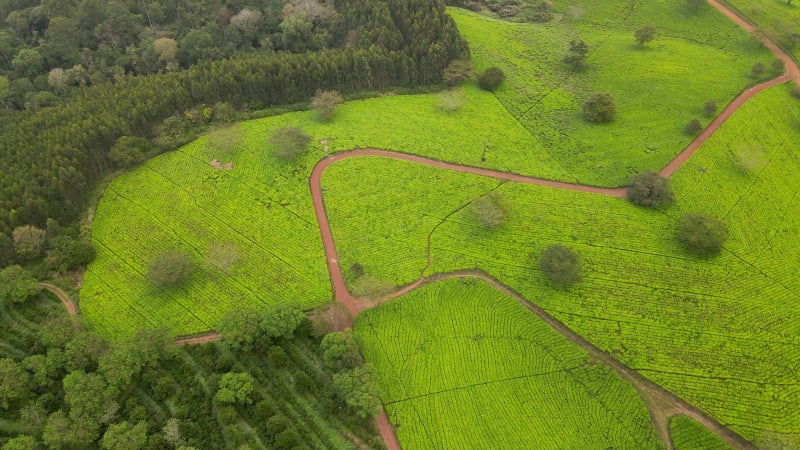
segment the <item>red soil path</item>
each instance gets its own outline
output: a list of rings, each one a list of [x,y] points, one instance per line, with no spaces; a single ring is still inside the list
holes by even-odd
[[[630,382],[637,390],[650,411],[652,420],[658,434],[668,449],[673,449],[669,434],[669,420],[673,415],[682,414],[697,421],[722,437],[728,444],[738,449],[755,449],[748,441],[673,394],[664,390],[588,342],[547,313],[489,275],[478,271],[465,271],[424,277],[377,301],[354,297],[348,291],[342,273],[329,222],[326,214],[321,186],[322,173],[332,164],[351,157],[372,156],[392,158],[443,169],[489,177],[501,180],[617,197],[626,197],[626,188],[606,188],[541,179],[512,173],[445,162],[419,156],[377,149],[363,149],[337,153],[322,160],[314,167],[309,181],[317,220],[319,225],[334,295],[335,301],[344,305],[354,318],[362,311],[403,295],[423,285],[448,278],[465,277],[480,278],[523,304],[535,314],[568,339],[584,348],[593,357],[609,366]],[[793,80],[800,83],[800,70],[794,60],[771,41],[762,37],[762,43],[786,64],[786,73],[782,76],[747,89],[731,102],[697,138],[659,172],[664,176],[670,176],[707,140],[711,137],[732,114],[747,101],[766,89]],[[400,450],[400,445],[385,411],[375,421],[388,450]],[[706,1],[748,32],[756,33],[752,25],[715,0]],[[39,287],[49,290],[59,298],[71,315],[77,315],[76,308],[64,291],[51,284],[39,282]],[[202,335],[176,339],[175,345],[186,345],[217,341],[221,338],[218,333],[210,332]]]

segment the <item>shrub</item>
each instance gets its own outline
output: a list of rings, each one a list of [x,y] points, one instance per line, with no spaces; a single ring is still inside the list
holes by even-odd
[[[185,282],[190,276],[193,271],[193,263],[188,254],[181,252],[175,252],[162,255],[152,261],[148,266],[146,277],[154,286],[161,288],[169,288],[178,286]]]
[[[639,45],[642,46],[648,42],[652,41],[655,37],[656,30],[653,25],[645,25],[635,31],[634,36]]]
[[[674,196],[669,179],[660,175],[654,171],[648,170],[633,177],[630,182],[627,192],[629,200],[635,204],[657,208],[669,205],[674,202]]]
[[[502,226],[506,221],[508,214],[507,207],[499,196],[494,194],[481,197],[472,203],[471,211],[482,226],[489,229],[496,229]]]
[[[771,66],[773,70],[776,74],[782,74],[785,70],[785,61],[779,58],[777,58],[772,62]]]
[[[490,67],[483,72],[478,78],[478,86],[482,89],[489,91],[493,91],[502,84],[505,78],[504,72],[497,67]]]
[[[697,135],[700,131],[704,128],[698,118],[694,118],[687,124],[685,130],[687,134],[692,136]]]
[[[303,133],[302,129],[295,127],[281,127],[274,131],[269,140],[269,144],[273,149],[275,156],[283,160],[292,161],[305,151],[308,145],[311,141],[311,137]]]
[[[617,112],[615,99],[610,93],[595,93],[587,100],[583,106],[583,113],[587,120],[591,122],[598,122],[602,123],[606,122],[610,122],[614,120]]]
[[[715,100],[708,100],[704,105],[704,112],[707,116],[711,116],[715,114],[717,112],[718,106]]]
[[[752,66],[751,71],[751,77],[756,79],[761,77],[764,74],[765,68],[764,64],[760,63],[757,63]]]
[[[339,92],[337,91],[324,91],[318,90],[312,99],[311,103],[312,107],[316,112],[318,116],[321,120],[328,121],[332,119],[338,106],[343,100]]]
[[[728,232],[726,224],[712,216],[693,214],[687,214],[679,221],[677,229],[677,236],[679,241],[691,252],[703,257],[712,257],[719,254],[725,241],[728,239]]]
[[[570,49],[568,55],[564,58],[564,62],[570,66],[574,70],[578,70],[584,67],[584,63],[588,55],[588,45],[582,40],[574,40],[570,42]]]
[[[546,248],[540,262],[540,266],[542,271],[552,284],[559,288],[565,289],[571,286],[580,280],[580,275],[579,258],[578,254],[569,248],[558,244],[554,244]]]

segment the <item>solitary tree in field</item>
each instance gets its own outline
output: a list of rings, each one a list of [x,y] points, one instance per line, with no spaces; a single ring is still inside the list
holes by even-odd
[[[585,61],[588,55],[588,45],[582,40],[574,40],[570,42],[570,48],[568,54],[564,57],[564,62],[568,65],[575,71],[579,70],[584,67]]]
[[[493,91],[502,84],[505,78],[504,72],[500,68],[496,67],[490,67],[480,74],[478,78],[478,84],[480,88],[489,91]]]
[[[718,106],[715,100],[708,100],[704,105],[704,112],[706,116],[711,116],[715,114],[717,112]]]
[[[585,118],[591,122],[610,122],[614,120],[617,112],[615,99],[610,93],[595,93],[583,104],[583,111]]]
[[[332,119],[338,106],[343,100],[339,92],[334,90],[328,91],[324,91],[318,90],[312,99],[311,103],[319,118],[324,121],[328,121]]]
[[[491,194],[475,200],[471,207],[471,211],[482,226],[489,229],[495,229],[501,227],[506,221],[508,214],[508,209],[501,197],[495,194]]]
[[[161,288],[169,288],[178,286],[185,282],[191,275],[194,269],[192,261],[188,254],[181,252],[174,252],[161,255],[149,263],[147,271],[146,278],[155,286]]]
[[[645,25],[635,31],[634,35],[636,40],[639,44],[641,46],[651,41],[655,38],[656,28],[652,25]]]
[[[698,118],[694,118],[687,124],[685,129],[687,134],[693,136],[698,134],[703,128],[701,123]]]
[[[669,205],[674,202],[674,195],[672,191],[669,179],[660,175],[652,170],[647,170],[633,177],[628,188],[628,197],[631,202],[635,204],[657,208]]]
[[[679,241],[690,251],[702,257],[712,257],[719,254],[725,241],[728,239],[728,229],[724,222],[712,216],[695,214],[686,214],[679,222],[677,230],[677,236]]]
[[[559,244],[555,244],[547,247],[540,261],[540,267],[545,276],[557,287],[564,289],[568,288],[580,280],[580,263],[578,254],[569,248]]]
[[[283,160],[292,161],[304,152],[311,141],[311,137],[305,134],[300,128],[294,127],[281,127],[274,131],[269,140],[269,143],[277,157]]]
[[[764,64],[760,63],[757,63],[752,66],[751,71],[751,77],[754,78],[759,78],[764,74],[765,68]]]
[[[43,250],[46,237],[46,231],[30,225],[25,225],[14,229],[12,233],[14,249],[17,255],[23,259],[32,259],[41,255]]]

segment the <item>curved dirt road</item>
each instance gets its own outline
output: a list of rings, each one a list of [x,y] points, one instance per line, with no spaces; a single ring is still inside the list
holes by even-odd
[[[56,296],[62,303],[69,314],[73,316],[77,316],[78,312],[75,306],[71,300],[68,294],[60,288],[52,284],[43,282],[40,282],[36,284],[40,288],[47,290]]]

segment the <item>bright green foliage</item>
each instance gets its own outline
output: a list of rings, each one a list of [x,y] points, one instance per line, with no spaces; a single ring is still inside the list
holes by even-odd
[[[147,422],[140,422],[135,425],[132,425],[126,421],[119,423],[110,425],[103,436],[101,443],[102,448],[112,450],[139,450],[145,445],[147,436]]]
[[[678,415],[673,417],[670,421],[670,436],[675,450],[731,450],[732,448],[723,441],[720,437],[692,419],[685,416]]]
[[[247,352],[251,351],[254,343],[261,333],[261,316],[254,308],[242,308],[233,310],[227,313],[221,320],[218,330],[222,337],[222,343],[232,350],[241,350]]]
[[[369,364],[336,373],[332,376],[332,382],[333,386],[344,400],[347,406],[359,417],[364,420],[371,419],[377,416],[379,412],[380,400],[378,396],[377,381],[373,368]]]
[[[9,440],[3,445],[2,450],[37,450],[37,442],[35,438],[31,436],[25,435],[20,435]]]
[[[552,329],[520,304],[481,281],[449,280],[421,288],[395,301],[367,311],[357,318],[356,332],[363,340],[366,360],[375,366],[380,379],[381,398],[392,422],[400,425],[396,432],[404,448],[657,448],[656,437],[646,409],[634,389],[608,367],[593,362],[583,350]]]
[[[226,311],[250,306],[262,311],[270,304],[297,302],[307,310],[331,298],[325,261],[308,188],[308,174],[327,146],[329,152],[369,146],[422,154],[444,160],[459,161],[496,168],[525,167],[522,172],[547,178],[569,179],[567,174],[503,108],[493,96],[466,85],[462,89],[468,101],[460,110],[444,114],[437,106],[436,96],[426,95],[385,97],[341,104],[335,122],[319,123],[311,112],[295,113],[241,124],[243,143],[232,154],[207,146],[205,137],[175,152],[161,156],[114,180],[101,201],[93,225],[93,238],[98,255],[87,271],[81,293],[81,308],[85,321],[106,336],[129,336],[137,329],[158,325],[167,327],[172,334],[189,334],[215,328]],[[181,289],[154,290],[145,279],[147,263],[163,252],[178,248],[190,250],[197,264],[195,277]],[[279,126],[300,124],[316,140],[308,154],[297,161],[297,174],[268,156],[264,138]],[[239,250],[238,260],[223,277],[216,261],[204,263],[212,248],[222,242],[232,245]],[[353,182],[362,182],[365,190],[371,190],[368,180],[379,175],[372,164],[377,158],[363,158]],[[428,202],[435,199],[440,186],[417,184],[409,174],[401,179],[418,185],[419,201]],[[466,203],[497,184],[488,181],[477,187],[463,186],[470,193]],[[217,170],[209,164],[215,159],[234,162],[232,171]],[[425,223],[435,223],[438,219],[426,216]],[[315,143],[327,138],[328,144]]]
[[[219,402],[224,403],[234,403],[249,404],[253,402],[251,397],[254,388],[253,384],[254,382],[253,377],[246,373],[236,373],[230,372],[223,375],[219,382],[217,393],[214,398]]]
[[[336,371],[348,370],[359,366],[363,364],[363,359],[360,350],[359,344],[353,334],[352,329],[348,329],[342,332],[336,332],[327,334],[321,341],[320,348],[323,353],[323,361],[327,367]]]
[[[399,163],[383,182],[378,177],[370,183],[381,187],[383,197],[355,197],[338,178],[332,177],[326,182],[340,190],[325,197],[350,198],[345,210],[370,212],[333,225],[339,249],[361,248],[358,260],[367,268],[401,285],[417,280],[421,271],[431,274],[478,267],[548,311],[586,339],[642,374],[753,441],[764,430],[773,430],[791,438],[800,437],[798,401],[797,370],[783,362],[796,360],[800,347],[786,336],[796,336],[800,304],[793,292],[800,291],[800,261],[790,249],[797,246],[795,229],[800,228],[800,196],[800,168],[793,143],[800,141],[800,114],[787,86],[768,90],[746,104],[670,179],[677,202],[662,214],[640,208],[623,199],[510,183],[497,189],[514,211],[500,233],[484,233],[465,210],[454,212],[448,204],[463,195],[460,188],[436,198],[441,208],[429,204],[426,214],[447,219],[410,234],[403,228],[371,228],[386,239],[370,251],[356,235],[342,231],[368,222],[367,217],[405,217],[401,207],[386,198],[407,198],[401,189],[391,189],[393,174],[412,169],[420,185],[447,185],[451,177],[461,180],[458,186],[468,186],[482,181],[432,168],[420,169]],[[688,256],[675,237],[675,226],[683,213],[700,211],[724,218],[731,232],[723,253],[710,261]],[[543,276],[534,276],[538,264],[528,256],[556,243],[569,246],[582,255],[584,280],[566,293],[552,289]],[[764,149],[767,165],[745,177],[730,157],[730,149],[742,145]],[[392,265],[384,254],[404,255],[399,260],[418,262]],[[426,269],[427,248],[417,241],[425,242],[430,233],[431,265]],[[333,218],[342,204],[326,203]],[[411,218],[419,214],[412,204],[407,213]]]
[[[537,140],[535,148],[547,150],[579,182],[595,185],[619,186],[626,184],[630,176],[647,168],[659,169],[692,140],[679,131],[696,114],[698,99],[715,98],[722,108],[751,82],[746,76],[755,62],[772,60],[773,56],[751,36],[713,8],[705,8],[697,14],[690,13],[681,1],[652,1],[632,3],[626,0],[603,0],[587,2],[553,2],[554,13],[564,18],[544,25],[498,21],[461,9],[449,9],[462,34],[468,40],[477,73],[491,66],[502,66],[505,74],[504,88],[496,91],[499,100]],[[617,101],[619,114],[611,126],[600,128],[581,119],[581,104],[594,92],[611,92]],[[590,70],[576,71],[563,62],[571,41],[582,39],[592,51],[585,63]],[[632,51],[634,31],[649,22],[658,26],[659,38],[648,45],[647,51]],[[515,171],[526,165],[510,166]]]
[[[17,265],[13,265],[0,270],[0,305],[7,302],[24,302],[36,296],[39,292],[37,285],[37,280],[27,270]]]

